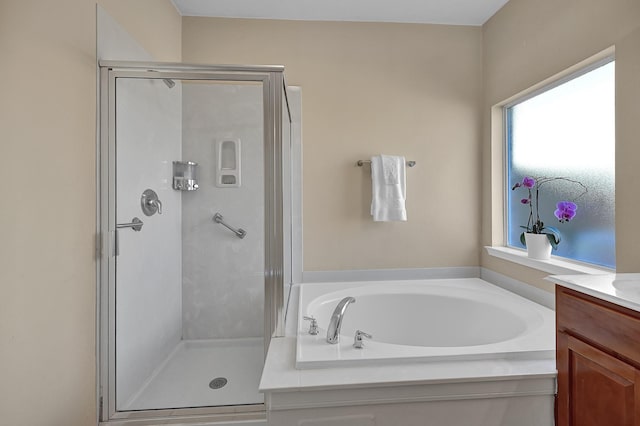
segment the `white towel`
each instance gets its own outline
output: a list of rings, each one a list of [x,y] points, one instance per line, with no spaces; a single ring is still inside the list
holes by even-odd
[[[374,221],[406,221],[407,217],[405,205],[406,195],[406,162],[404,157],[398,156],[394,156],[381,155],[371,157],[372,198],[371,213]]]

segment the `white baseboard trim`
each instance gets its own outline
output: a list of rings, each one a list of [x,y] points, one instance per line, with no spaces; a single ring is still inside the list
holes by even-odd
[[[470,278],[475,278],[480,277],[480,267],[472,266],[469,267],[418,268],[396,269],[343,270],[344,271],[304,271],[302,274],[302,283],[323,282],[362,281],[376,281],[399,280],[424,279]]]
[[[196,419],[172,419],[168,417],[163,417],[161,418],[152,418],[130,419],[116,420],[104,422],[100,422],[98,426],[155,426],[159,425],[172,426],[267,426],[267,420],[255,420],[217,421],[213,420],[211,421]]]

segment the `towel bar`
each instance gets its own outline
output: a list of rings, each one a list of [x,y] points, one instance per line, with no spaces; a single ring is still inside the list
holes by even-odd
[[[358,160],[356,163],[357,166],[361,167],[366,163],[371,163],[371,160]],[[416,161],[406,161],[406,165],[409,167],[413,167],[416,165]]]

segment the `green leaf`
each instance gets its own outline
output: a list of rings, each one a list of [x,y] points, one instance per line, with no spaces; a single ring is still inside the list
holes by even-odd
[[[524,231],[523,233],[521,233],[520,237],[520,241],[526,248],[526,242],[525,235]]]
[[[551,245],[554,250],[557,250],[558,245],[561,241],[561,235],[558,229],[554,227],[545,227],[543,231],[544,234],[546,234],[549,241]]]

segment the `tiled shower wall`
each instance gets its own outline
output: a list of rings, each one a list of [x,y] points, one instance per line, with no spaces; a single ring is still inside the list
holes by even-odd
[[[199,190],[182,193],[182,253],[182,281],[183,339],[197,339],[261,337],[263,333],[264,279],[264,240],[263,119],[262,86],[254,84],[198,83],[184,82],[183,89],[182,161],[197,161]],[[221,188],[215,185],[217,156],[216,149],[218,140],[239,140],[241,144],[241,186]],[[220,224],[213,223],[212,217],[218,211],[229,224],[247,231],[246,237],[242,240]]]

